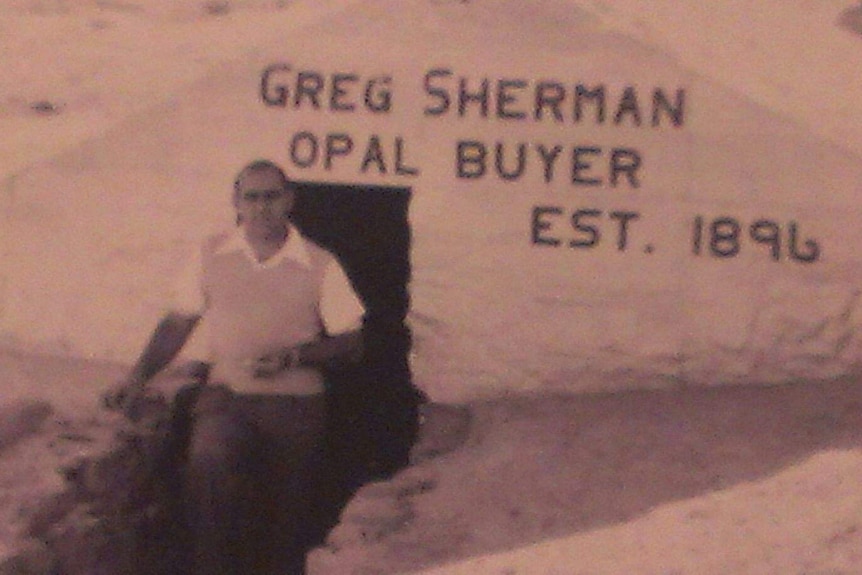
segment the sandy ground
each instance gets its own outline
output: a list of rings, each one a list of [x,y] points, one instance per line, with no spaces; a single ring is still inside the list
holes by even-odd
[[[862,466],[862,392],[855,381],[762,388],[686,389],[575,397],[518,397],[472,405],[472,427],[465,445],[455,452],[410,469],[393,483],[401,486],[404,523],[355,553],[354,567],[344,573],[406,573],[432,566],[426,573],[688,574],[862,574],[862,494],[857,479]],[[346,510],[345,519],[373,525],[363,507],[374,495],[372,486],[370,496]],[[336,546],[344,525],[332,535]]]
[[[612,574],[698,575],[703,574],[862,575],[862,392],[854,380],[772,387],[684,389],[588,396],[509,396],[467,406],[472,415],[465,440],[456,450],[417,463],[390,483],[367,487],[346,511],[345,524],[333,534],[331,546],[313,556],[313,574],[363,573]],[[193,81],[219,62],[255,47],[292,18],[288,2],[260,0],[205,1],[7,0],[0,7],[0,48],[5,56],[0,81],[0,176],[5,177],[97,135]],[[0,361],[0,557],[13,551],[18,531],[39,498],[59,488],[58,469],[100,445],[116,422],[96,409],[96,395],[122,372],[121,367],[104,363],[2,352]],[[833,135],[850,149],[859,149],[858,123],[846,123],[847,103],[827,102],[815,89],[838,79],[844,71],[818,70],[824,81],[800,85],[780,111],[806,123],[828,118],[818,129],[844,123]],[[643,2],[582,3],[654,39],[678,47],[696,36],[696,18],[665,18],[669,3],[624,22]],[[775,86],[736,65],[733,50],[721,49],[718,58],[693,50],[690,65],[725,66],[722,73],[752,80],[739,88],[767,103]],[[459,426],[431,416],[419,452],[427,454],[457,444]],[[812,19],[835,7],[838,2],[810,2]],[[722,26],[733,27],[732,10],[719,13]],[[764,0],[764,14],[779,4]]]
[[[311,574],[477,573],[642,574],[862,574],[862,388],[855,379],[768,387],[735,387],[642,391],[580,396],[514,396],[460,406],[430,407],[414,464],[390,482],[366,486],[348,506],[327,547],[310,557]],[[30,389],[29,399],[4,396],[0,411],[0,558],[15,550],[21,530],[40,499],[60,489],[59,469],[105,444],[117,420],[97,408],[97,395],[123,371],[115,365],[4,352],[0,356],[0,377],[12,389]]]

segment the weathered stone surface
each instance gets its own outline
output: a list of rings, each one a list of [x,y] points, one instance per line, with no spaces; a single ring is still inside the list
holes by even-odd
[[[377,571],[365,567],[353,568],[352,556],[361,559],[365,549],[385,539],[395,537],[410,526],[416,516],[413,500],[436,488],[437,480],[424,463],[458,449],[468,438],[472,418],[469,410],[462,406],[429,403],[421,407],[421,424],[418,440],[411,453],[411,466],[399,473],[389,480],[370,483],[361,487],[343,510],[338,525],[329,533],[324,546],[314,550],[308,556],[308,573],[324,575],[371,575]]]
[[[142,402],[133,422],[120,418],[113,420],[113,439],[99,449],[87,453],[72,463],[59,470],[65,481],[64,489],[39,503],[29,518],[24,534],[31,539],[24,549],[4,564],[2,574],[75,575],[153,575],[165,572],[165,566],[179,559],[179,532],[174,516],[177,498],[173,473],[177,451],[173,411],[169,402],[160,397]]]
[[[836,83],[831,105],[814,90],[764,92],[762,77],[806,78],[813,68],[790,60],[777,71],[771,56],[744,80],[724,69],[716,76],[709,74],[716,57],[692,67],[665,52],[663,42],[641,44],[564,2],[502,2],[360,2],[325,26],[302,26],[302,18],[280,23],[293,29],[255,42],[254,56],[193,82],[193,73],[165,107],[156,107],[77,147],[8,177],[3,189],[13,201],[4,204],[6,247],[4,331],[32,345],[63,346],[77,354],[132,359],[171,291],[185,255],[210,227],[230,223],[229,187],[242,149],[284,155],[286,131],[247,91],[267,64],[320,44],[319,58],[301,64],[325,75],[352,67],[364,76],[388,70],[396,74],[397,114],[338,114],[339,130],[354,137],[356,161],[369,134],[403,134],[422,171],[406,181],[396,171],[358,170],[354,161],[301,165],[304,180],[410,186],[411,321],[415,380],[435,400],[461,401],[519,391],[607,391],[623,387],[652,387],[684,376],[703,384],[847,375],[860,349],[845,336],[808,330],[840,316],[816,303],[817,292],[851,296],[862,279],[855,247],[860,243],[858,190],[862,165],[857,152],[821,139],[831,123],[854,125],[841,95],[853,82]],[[527,110],[530,90],[544,77],[572,86],[607,89],[608,122],[583,118],[574,143],[548,115],[534,124],[481,117],[475,100],[466,109],[488,156],[480,177],[461,177],[450,162],[465,125],[453,116],[422,113],[424,74],[435,66],[440,43],[452,46],[449,73],[431,83],[452,90],[459,77],[473,85],[520,77],[525,85],[512,109]],[[642,150],[648,167],[637,191],[624,179],[618,191],[606,178],[574,184],[573,146],[593,143]],[[686,92],[685,125],[653,125],[610,122],[623,86]],[[506,146],[495,162],[511,170],[521,141],[560,151],[543,171],[541,157],[529,146],[525,172],[503,182],[494,172],[494,141]],[[740,230],[739,242],[717,240],[709,225],[725,214]],[[751,226],[763,218],[781,230],[780,246],[752,238]],[[317,125],[328,112],[309,105],[293,110],[298,124]],[[624,250],[619,226],[608,216],[619,209],[636,215]],[[823,255],[816,263],[798,259],[807,237],[818,241]],[[848,33],[831,25],[817,39],[842,47]],[[535,230],[535,241],[529,241],[531,208],[543,206],[551,210]],[[570,218],[582,209],[595,213],[589,228],[572,227]],[[855,338],[862,326],[853,318],[845,326],[831,325]],[[859,57],[850,50],[834,50],[835,64]],[[213,0],[206,4],[215,13],[239,2]],[[111,202],[94,201],[91,190],[111,190]],[[512,190],[511,201],[500,201],[501,186]],[[398,42],[417,46],[412,50],[390,50]],[[101,329],[79,329],[83,317]],[[278,81],[296,81],[296,69]]]
[[[469,410],[465,406],[437,403],[429,403],[421,406],[421,423],[418,441],[411,453],[411,462],[415,464],[452,451],[460,446],[466,439],[469,432],[471,417]]]
[[[156,399],[145,403],[133,422],[122,418],[110,419],[107,430],[113,435],[110,441],[84,442],[90,449],[58,470],[64,481],[63,489],[40,502],[30,514],[25,531],[30,542],[3,565],[1,575],[159,575],[182,560],[181,544],[183,536],[177,517],[179,507],[176,470],[182,435],[180,410],[187,406],[195,388],[187,387],[176,396],[172,405],[165,399]],[[426,473],[414,473],[415,467],[403,471],[391,480],[367,484],[359,490],[344,511],[339,524],[329,535],[326,548],[316,552],[317,560],[336,549],[355,549],[398,533],[413,522],[415,514],[411,501],[434,488],[436,481]],[[422,424],[418,440],[411,457],[414,466],[457,449],[466,439],[470,426],[470,412],[458,406],[430,404],[422,406]],[[86,432],[74,424],[61,425],[61,433],[83,436]]]
[[[68,488],[60,493],[53,494],[45,500],[40,502],[35,510],[30,516],[27,527],[25,530],[26,535],[30,537],[43,537],[53,526],[71,513],[78,503],[78,499],[75,492]]]
[[[29,543],[14,556],[0,564],[0,575],[58,575],[58,567],[54,553],[50,550],[45,543],[33,540]]]
[[[52,406],[46,401],[22,401],[0,407],[0,450],[5,448],[38,431],[53,410]]]
[[[471,433],[459,450],[404,470],[389,482],[364,486],[345,510],[335,544],[315,551],[309,559],[310,575],[357,575],[361,573],[416,573],[433,566],[433,573],[446,573],[463,558],[473,558],[458,573],[506,573],[506,563],[484,564],[487,555],[517,549],[531,549],[517,568],[517,573],[574,573],[588,563],[578,563],[579,537],[591,539],[590,549],[611,556],[646,540],[661,547],[661,529],[676,530],[677,540],[699,545],[713,555],[713,573],[789,573],[816,572],[857,573],[846,565],[856,565],[859,505],[858,483],[845,470],[858,466],[862,432],[862,390],[856,378],[826,382],[807,382],[794,385],[701,387],[582,396],[527,395],[471,404]],[[346,520],[360,514],[367,523],[371,509],[388,510],[386,503],[369,504],[362,498],[389,498],[389,504],[408,503],[415,516],[410,522],[376,540],[359,536],[365,524],[348,524]],[[684,556],[692,562],[679,573],[704,573],[697,552],[674,549],[666,548],[669,561],[654,552],[652,573],[674,573],[674,560]],[[688,511],[659,522],[639,520],[656,509],[685,500]],[[725,533],[749,549],[745,565],[727,559]],[[559,539],[556,551],[562,562],[544,561],[545,549],[535,543]],[[642,572],[609,565],[596,568],[596,574]],[[714,504],[732,492],[733,507],[720,511]],[[772,519],[784,513],[789,518],[779,524]],[[623,544],[614,539],[622,534],[630,536]],[[763,544],[771,538],[781,545]],[[826,515],[820,506],[832,506]],[[715,516],[701,514],[708,508]]]

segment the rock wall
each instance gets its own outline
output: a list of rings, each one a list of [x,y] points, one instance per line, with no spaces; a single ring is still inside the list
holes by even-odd
[[[58,471],[64,479],[57,489],[31,503],[17,550],[0,565],[0,573],[8,575],[154,575],[167,572],[167,565],[177,565],[181,557],[182,533],[175,515],[178,509],[176,475],[178,452],[173,441],[176,435],[168,401],[153,398],[140,407],[134,422],[116,414],[101,413],[99,424],[92,422],[75,435],[78,441],[86,445],[86,450]]]
[[[220,67],[96,139],[2,181],[3,257],[0,335],[36,348],[131,361],[171,298],[172,284],[190,250],[213,228],[231,227],[230,185],[241,164],[260,155],[276,159],[296,178],[315,183],[391,186],[410,190],[412,364],[417,385],[436,401],[454,401],[532,390],[577,392],[686,384],[757,383],[829,378],[857,371],[862,357],[859,298],[862,273],[854,247],[862,241],[859,197],[862,167],[859,155],[751,98],[735,85],[709,77],[656,46],[607,29],[587,11],[559,1],[486,3],[361,1]],[[378,111],[390,96],[392,109]]]
[[[59,470],[65,481],[53,493],[40,497],[30,510],[16,550],[0,563],[0,575],[161,575],[180,572],[187,557],[188,537],[178,516],[181,508],[177,471],[180,467],[180,449],[184,436],[185,412],[194,393],[194,387],[187,387],[170,403],[162,397],[152,398],[135,410],[134,422],[116,414],[102,413],[102,429],[85,432],[91,443],[87,452]],[[390,483],[381,481],[363,486],[352,500],[347,513],[328,537],[324,548],[312,554],[310,573],[328,574],[327,559],[341,549],[361,553],[364,544],[384,535],[411,514],[408,506],[397,510],[397,501],[424,489],[422,483],[411,480],[408,472]],[[421,436],[412,450],[412,463],[420,463],[457,448],[466,437],[469,427],[469,412],[459,406],[427,405],[423,407]],[[23,406],[16,420],[37,421],[35,406]],[[338,554],[339,564],[344,564],[345,554]]]

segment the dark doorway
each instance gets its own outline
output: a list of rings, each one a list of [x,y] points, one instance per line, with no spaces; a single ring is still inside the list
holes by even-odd
[[[294,214],[295,222],[307,236],[331,251],[339,258],[367,309],[370,321],[404,324],[409,306],[408,283],[410,279],[410,263],[409,258],[411,237],[408,216],[411,193],[410,188],[381,187],[311,183],[300,183]]]
[[[363,326],[366,344],[365,358],[361,366],[328,371],[327,378],[331,418],[330,426],[334,484],[328,499],[336,502],[335,516],[350,495],[363,483],[389,476],[408,463],[409,451],[416,437],[418,422],[418,407],[423,398],[413,384],[408,361],[411,345],[411,334],[405,320],[409,309],[410,251],[411,236],[408,213],[411,191],[406,188],[301,182],[294,212],[295,223],[307,236],[332,252],[339,258],[367,310]]]

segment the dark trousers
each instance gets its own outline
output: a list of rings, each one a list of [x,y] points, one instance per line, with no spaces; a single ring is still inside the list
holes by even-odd
[[[321,480],[326,404],[323,394],[309,397],[238,395],[221,386],[206,385],[201,391],[192,412],[193,424],[183,480],[184,496],[192,545],[192,572],[196,575],[294,575],[303,573],[308,529],[312,528],[317,484]]]

